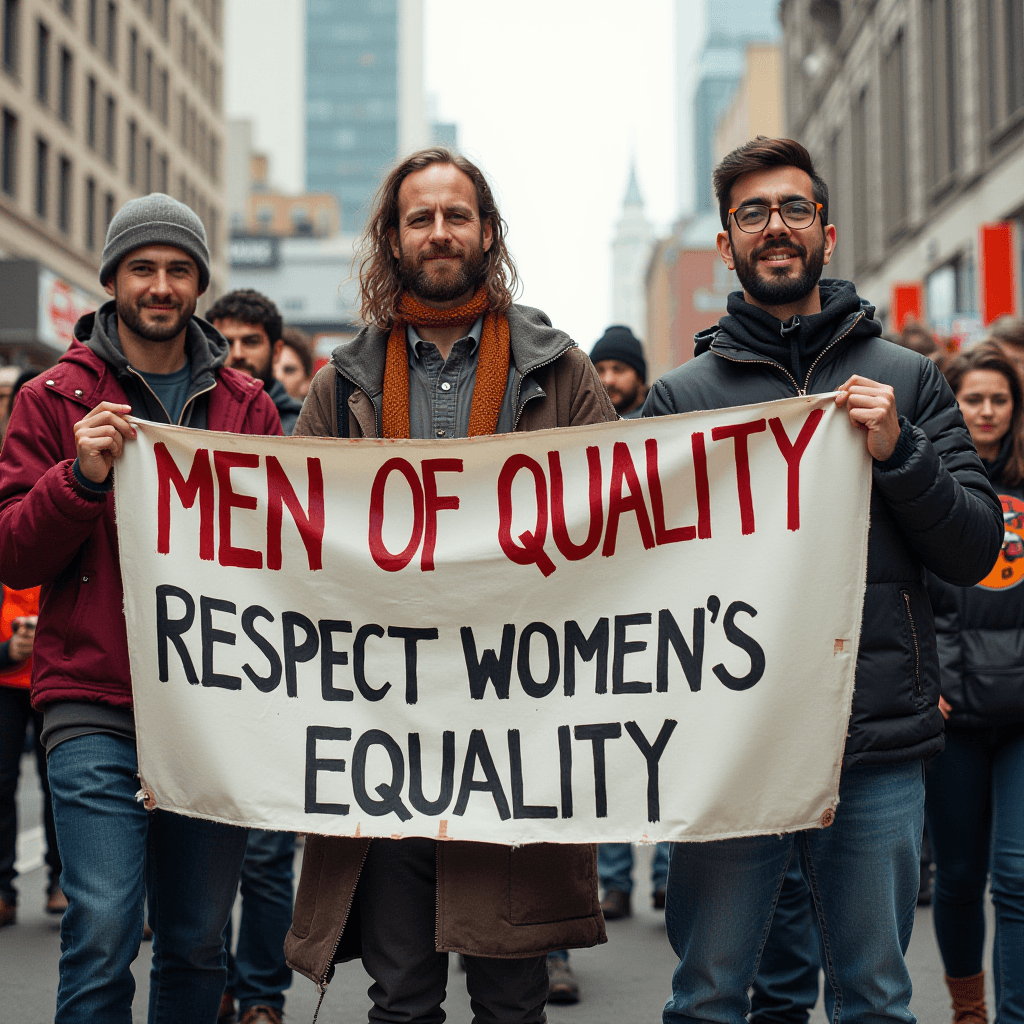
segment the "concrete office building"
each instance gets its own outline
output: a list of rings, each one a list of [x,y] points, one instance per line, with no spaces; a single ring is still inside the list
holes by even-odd
[[[855,280],[862,295],[877,305],[887,326],[896,284],[918,283],[923,299],[923,315],[942,333],[970,341],[984,329],[985,266],[979,248],[979,227],[996,222],[1016,225],[1015,242],[988,271],[1005,282],[1020,316],[1024,231],[1024,18],[1019,0],[782,0],[779,13],[785,30],[784,69],[787,132],[808,146],[829,184],[832,198],[830,215],[840,239],[830,269],[834,275]]]
[[[97,280],[106,227],[116,211],[128,198],[163,190],[189,204],[204,221],[211,242],[212,282],[201,309],[227,284],[226,219],[224,211],[223,16],[221,0],[0,0],[0,252],[7,263],[0,267],[0,358],[41,363],[55,360],[67,345],[75,316],[106,298]]]
[[[372,198],[384,172],[400,154],[428,145],[432,136],[427,123],[423,76],[423,0],[348,0],[343,5],[333,0],[306,0],[306,187],[309,192],[333,192],[341,203],[343,231],[358,232],[362,227]]]
[[[693,166],[693,212],[700,214],[714,208],[711,174],[714,166],[714,136],[719,121],[731,103],[745,70],[745,47],[748,42],[776,40],[779,34],[775,0],[705,0],[705,33],[696,81],[691,94],[687,69],[681,60],[677,69],[680,110],[684,104],[692,108],[692,134],[679,127],[677,140],[679,168]],[[677,0],[677,26],[681,50],[686,33],[693,30],[687,15],[689,5],[682,0]],[[679,194],[682,199],[683,187],[680,179]]]

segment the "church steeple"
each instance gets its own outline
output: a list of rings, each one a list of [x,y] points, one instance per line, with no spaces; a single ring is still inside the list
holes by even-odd
[[[640,192],[636,174],[636,170],[635,161],[631,161],[629,181],[623,203],[623,207],[633,206],[643,208],[643,200]]]

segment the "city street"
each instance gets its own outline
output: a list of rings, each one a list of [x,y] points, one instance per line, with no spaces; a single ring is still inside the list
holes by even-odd
[[[650,851],[641,849],[637,867],[637,890],[633,918],[608,924],[609,942],[599,948],[574,952],[571,961],[582,988],[583,1000],[575,1006],[550,1006],[548,1012],[550,1024],[620,1024],[625,1021],[657,1022],[668,993],[675,958],[665,936],[662,914],[650,909],[649,867]],[[45,870],[39,865],[18,880],[21,888],[18,925],[0,931],[0,1024],[44,1024],[52,1020],[59,954],[59,922],[43,913]],[[951,1016],[928,908],[920,909],[908,957],[916,990],[912,1007],[922,1024],[940,1024]],[[364,1020],[369,980],[358,962],[341,966],[328,990],[319,1019],[326,1024],[348,1024]],[[39,797],[33,763],[24,759],[19,802],[23,856],[30,865],[42,856],[39,832]],[[297,1023],[311,1021],[317,1002],[316,986],[297,975],[287,997],[286,1020]],[[445,1008],[453,1024],[467,1022],[472,1018],[462,974],[452,956],[451,983]],[[146,1020],[150,947],[145,943],[134,968],[138,986],[132,1019],[139,1024]],[[826,1024],[821,1001],[812,1017],[813,1024]]]

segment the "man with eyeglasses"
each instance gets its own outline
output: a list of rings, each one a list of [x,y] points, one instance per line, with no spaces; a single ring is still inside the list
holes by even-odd
[[[924,567],[955,585],[973,586],[991,569],[1001,542],[1000,508],[947,385],[933,361],[880,339],[881,327],[850,281],[819,279],[836,246],[836,228],[828,222],[828,190],[803,146],[791,140],[758,137],[726,156],[713,174],[723,229],[717,240],[720,256],[743,287],[729,296],[727,316],[695,338],[695,358],[654,383],[643,412],[650,416],[757,403],[801,394],[838,392],[835,400],[862,434],[874,463],[867,581],[853,701],[835,818],[829,827],[785,835],[673,844],[667,900],[668,935],[680,959],[664,1014],[665,1024],[743,1023],[750,1008],[748,987],[755,976],[791,855],[795,853],[811,888],[820,929],[827,1016],[847,1022],[916,1021],[909,1008],[911,982],[904,958],[911,934],[917,897],[924,797],[923,763],[943,749],[936,648],[931,610],[922,580]]]

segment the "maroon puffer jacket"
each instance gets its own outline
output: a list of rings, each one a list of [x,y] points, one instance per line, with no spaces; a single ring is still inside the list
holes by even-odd
[[[73,483],[72,466],[76,456],[73,425],[101,402],[126,403],[126,395],[110,365],[76,339],[57,365],[23,386],[0,455],[0,581],[16,590],[42,585],[39,617],[34,648],[33,703],[40,708],[57,701],[94,701],[118,707],[133,706],[123,600],[112,492],[103,501],[84,498]],[[261,383],[232,369],[216,369],[217,384],[208,394],[207,426],[211,430],[258,435],[281,435],[280,418]]]

